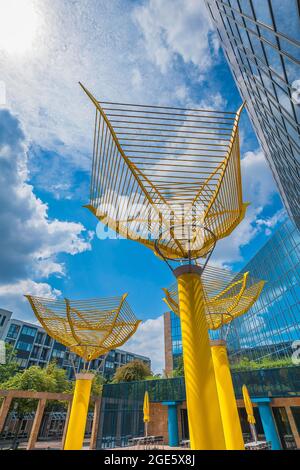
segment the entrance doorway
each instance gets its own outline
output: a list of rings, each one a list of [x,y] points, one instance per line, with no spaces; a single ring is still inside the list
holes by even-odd
[[[188,419],[187,410],[185,409],[181,409],[181,430],[182,440],[189,440],[189,436]]]

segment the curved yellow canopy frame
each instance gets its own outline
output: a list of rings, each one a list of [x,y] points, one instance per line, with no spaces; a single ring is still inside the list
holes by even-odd
[[[28,295],[26,296],[29,301],[36,316],[44,328],[51,337],[68,347],[73,352],[87,361],[92,360],[122,345],[134,334],[138,327],[140,322],[135,316],[126,300],[127,294],[121,297],[103,298],[85,300],[73,301],[67,299],[61,300],[36,297]]]
[[[242,193],[238,123],[243,106],[236,113],[218,111],[116,103],[98,101],[82,84],[81,86],[96,108],[94,132],[93,161],[89,203],[86,207],[103,223],[126,238],[138,241],[153,250],[158,247],[161,256],[172,259],[204,257],[213,247],[216,241],[229,235],[244,217],[247,205],[242,200]]]
[[[203,285],[205,296],[205,304],[206,316],[209,329],[214,330],[218,329],[223,325],[229,323],[234,319],[244,314],[248,311],[258,298],[263,288],[265,282],[252,280],[249,272],[237,274],[233,274],[228,271],[210,266],[206,266],[202,276]],[[180,315],[178,303],[178,298],[177,285],[174,285],[167,289],[163,289],[165,293],[166,297],[163,299],[168,306],[175,314]]]

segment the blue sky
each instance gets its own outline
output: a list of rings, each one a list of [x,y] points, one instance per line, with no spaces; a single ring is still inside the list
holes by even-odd
[[[22,295],[28,293],[44,296],[64,296],[75,298],[116,295],[129,292],[128,299],[137,315],[144,323],[127,348],[152,356],[155,370],[163,368],[163,326],[161,314],[165,311],[161,289],[174,281],[167,267],[154,256],[150,250],[129,240],[99,240],[95,235],[97,220],[82,206],[88,202],[92,142],[93,110],[77,83],[81,80],[98,98],[128,102],[201,107],[235,111],[242,102],[207,14],[204,3],[198,0],[146,0],[142,1],[60,0],[5,0],[0,2],[0,45],[1,81],[6,93],[0,102],[0,233],[1,237],[0,262],[0,307],[12,310],[17,318],[34,319]],[[273,178],[245,111],[241,123],[242,171],[245,201],[251,202],[245,219],[230,237],[220,242],[214,254],[213,263],[235,269],[241,268],[265,242],[285,216]]]

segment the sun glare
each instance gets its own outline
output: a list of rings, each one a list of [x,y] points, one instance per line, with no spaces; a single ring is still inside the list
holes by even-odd
[[[38,15],[33,5],[30,0],[0,0],[0,51],[3,50],[8,53],[13,54],[21,54],[30,50],[33,44],[37,29],[38,21]]]

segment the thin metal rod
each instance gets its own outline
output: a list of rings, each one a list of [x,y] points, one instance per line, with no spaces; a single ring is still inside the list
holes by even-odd
[[[209,110],[203,110],[191,108],[187,108],[173,107],[168,106],[148,105],[136,104],[126,103],[122,103],[107,101],[97,101],[101,104],[115,105],[122,106],[141,107],[146,108],[167,109],[176,110],[188,111],[201,112],[205,111],[210,113],[234,115],[237,114],[234,112],[221,111]]]

